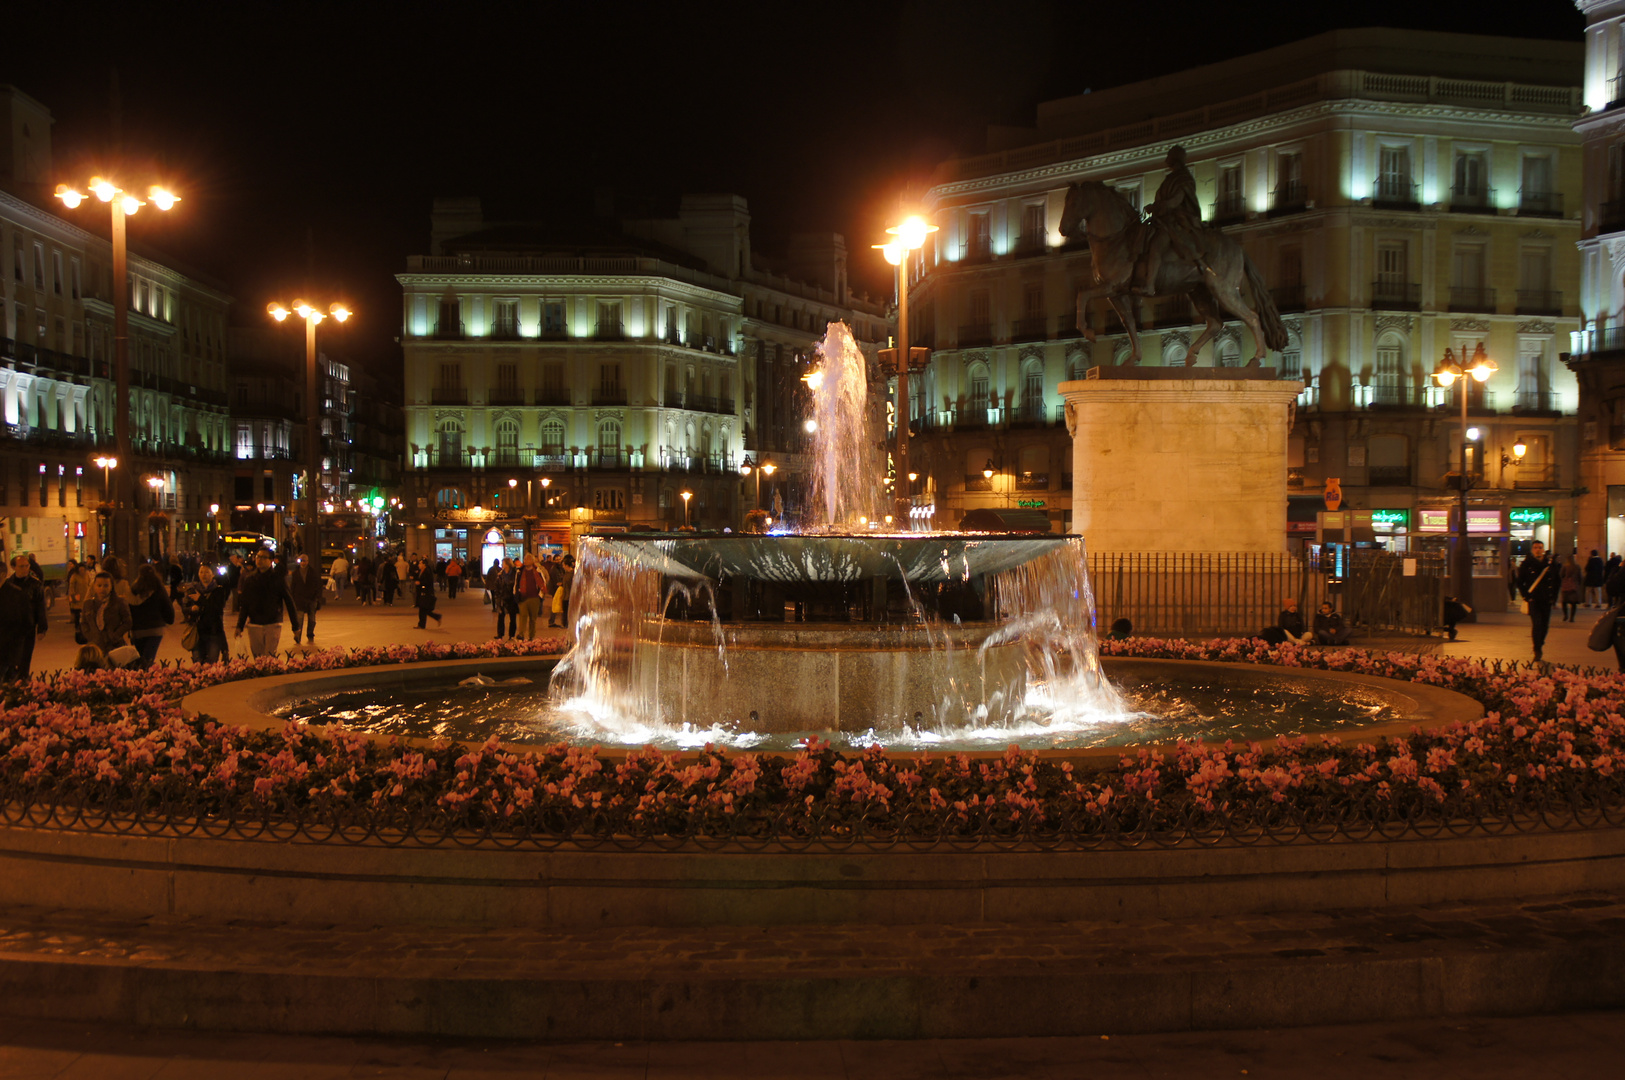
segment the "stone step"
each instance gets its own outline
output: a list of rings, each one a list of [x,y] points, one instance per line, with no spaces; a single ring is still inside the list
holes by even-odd
[[[1181,920],[912,926],[630,927],[572,930],[225,922],[173,917],[135,918],[19,906],[0,909],[0,1013],[11,1016],[276,1033],[413,1034],[536,1039],[704,1040],[1049,1036],[1293,1026],[1465,1014],[1527,1014],[1625,1006],[1625,893],[1591,893],[1550,898],[1295,914],[1206,916]]]

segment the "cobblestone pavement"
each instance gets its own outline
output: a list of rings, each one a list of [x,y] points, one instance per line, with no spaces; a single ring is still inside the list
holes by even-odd
[[[359,925],[316,926],[164,916],[130,917],[38,908],[0,908],[0,955],[182,967],[363,974],[375,976],[607,979],[726,976],[747,978],[786,975],[976,974],[1003,960],[1022,971],[1158,969],[1258,963],[1377,960],[1576,945],[1625,947],[1625,895],[1591,893],[1546,899],[1364,910],[1104,922],[904,926],[616,927],[573,930]]]
[[[162,1031],[45,1021],[0,1020],[0,1076],[13,1080],[336,1080],[367,1077],[395,1080],[519,1080],[687,1080],[693,1078],[880,1080],[1011,1078],[1026,1080],[1105,1080],[1197,1077],[1306,1080],[1500,1080],[1612,1078],[1619,1074],[1619,1047],[1625,1039],[1625,1012],[1510,1018],[1465,1017],[1293,1029],[1092,1037],[894,1041],[629,1043],[535,1043],[481,1040],[397,1040]]]

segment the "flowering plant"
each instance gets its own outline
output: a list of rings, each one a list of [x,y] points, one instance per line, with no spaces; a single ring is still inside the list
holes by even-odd
[[[1625,676],[1404,654],[1273,646],[1254,641],[1191,642],[1133,639],[1100,646],[1105,655],[1238,662],[1357,672],[1442,686],[1477,698],[1488,711],[1480,720],[1368,742],[1299,737],[1265,743],[1179,744],[1080,761],[1010,748],[1000,756],[889,754],[877,746],[847,755],[814,738],[790,756],[706,750],[687,756],[645,748],[616,758],[567,744],[521,752],[491,741],[479,746],[378,740],[331,723],[322,732],[293,721],[274,731],[252,731],[183,712],[179,698],[205,686],[234,679],[385,663],[553,653],[560,641],[379,647],[135,672],[62,673],[5,688],[0,716],[0,798],[9,816],[78,826],[132,816],[173,824],[223,820],[240,829],[276,823],[313,838],[406,834],[419,838],[500,836],[536,842],[697,837],[834,843],[1005,838],[1080,843],[1356,836],[1376,830],[1435,830],[1492,821],[1500,825],[1625,817],[1625,789],[1616,742],[1625,739]]]

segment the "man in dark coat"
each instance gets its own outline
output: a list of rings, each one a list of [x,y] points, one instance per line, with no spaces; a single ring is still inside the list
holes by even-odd
[[[418,613],[418,629],[426,629],[427,619],[432,617],[438,626],[442,621],[442,616],[434,610],[436,605],[435,587],[436,583],[436,570],[434,564],[426,564],[418,577],[415,603]]]
[[[300,618],[283,574],[273,567],[271,552],[262,549],[256,556],[254,574],[245,579],[241,587],[236,635],[241,637],[246,623],[249,629],[250,653],[256,657],[276,654],[279,643],[284,609],[292,623],[296,642],[300,631]]]
[[[47,611],[43,585],[32,573],[30,559],[25,555],[13,556],[10,564],[11,572],[0,584],[0,679],[27,679],[31,677],[31,662],[36,640],[47,630]]]
[[[1556,561],[1547,554],[1544,544],[1537,541],[1531,544],[1530,553],[1519,566],[1516,575],[1518,592],[1528,603],[1528,611],[1531,621],[1534,660],[1541,661],[1543,654],[1543,647],[1548,631],[1551,611],[1560,591],[1560,573]]]
[[[1593,548],[1585,565],[1583,583],[1585,591],[1585,601],[1587,606],[1603,607],[1603,592],[1607,579],[1605,563],[1598,550]]]
[[[307,642],[313,643],[316,614],[323,602],[326,580],[318,564],[312,564],[306,555],[301,554],[296,557],[296,565],[289,578],[289,591],[293,599],[295,608],[302,618]],[[298,643],[297,621],[294,644]]]

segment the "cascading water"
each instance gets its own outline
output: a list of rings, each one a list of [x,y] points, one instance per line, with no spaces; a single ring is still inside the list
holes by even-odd
[[[638,534],[586,537],[578,546],[572,597],[575,643],[552,675],[547,725],[588,741],[685,746],[711,742],[748,746],[811,735],[901,745],[1056,744],[1135,716],[1102,675],[1095,643],[1093,604],[1081,537],[882,533],[872,529],[883,491],[865,359],[844,323],[832,323],[820,349],[821,363],[808,381],[814,404],[812,503],[796,534],[761,536]]]

